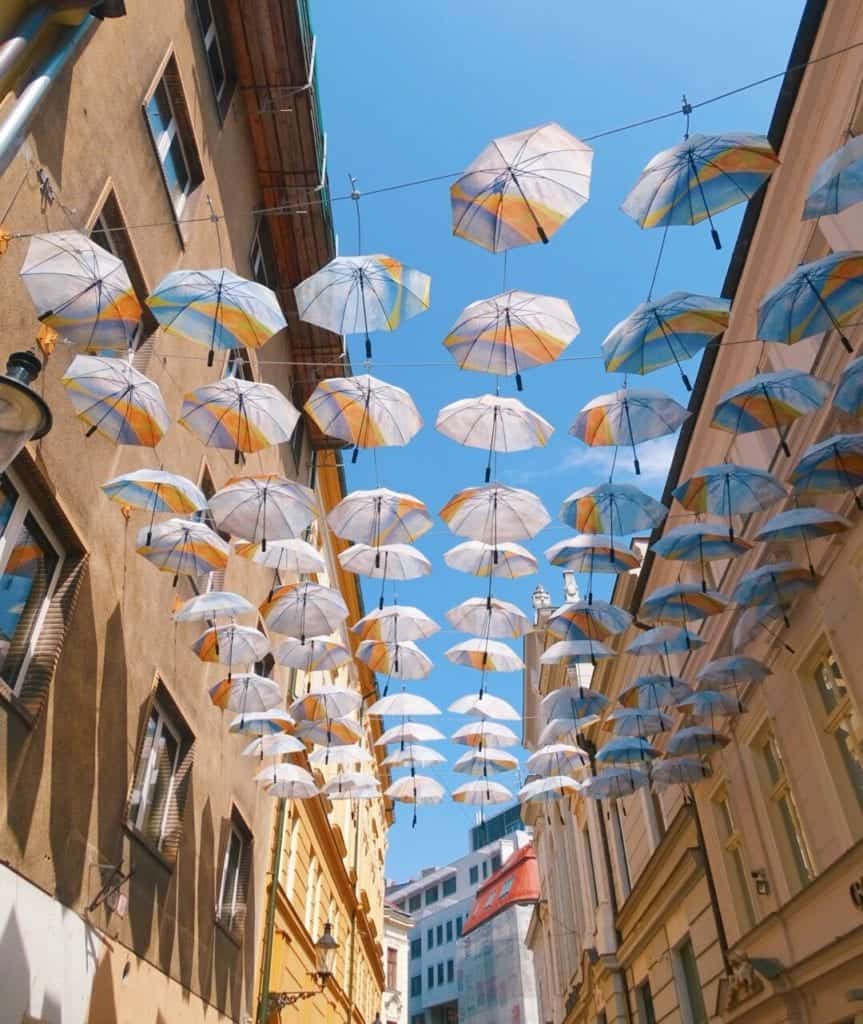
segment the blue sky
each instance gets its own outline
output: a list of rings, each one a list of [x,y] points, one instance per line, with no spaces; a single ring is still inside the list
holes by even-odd
[[[556,120],[580,138],[679,107],[682,92],[694,103],[785,68],[804,0],[726,0],[719,6],[672,0],[658,4],[541,0],[530,6],[510,0],[437,0],[431,2],[314,0],[312,14],[318,41],[318,70],[333,195],[349,192],[348,173],[357,177],[360,191],[461,170],[493,137]],[[372,373],[411,392],[426,424],[408,448],[381,449],[375,461],[368,452],[347,472],[350,487],[386,486],[416,494],[436,513],[456,490],[483,482],[484,452],[459,447],[433,430],[437,409],[451,401],[494,390],[494,377],[458,370],[440,343],[466,304],[501,291],[502,259],[451,235],[447,181],[367,197],[361,201],[364,252],[385,252],[432,275],[432,308],[391,334],[375,334]],[[646,297],[661,233],[641,230],[617,208],[651,155],[682,138],[683,116],[596,141],[590,201],[546,246],[533,245],[509,253],[508,286],[567,298],[582,329],[566,354],[595,357],[608,330]],[[548,448],[499,457],[499,479],[537,491],[554,519],[529,546],[537,554],[567,534],[556,517],[563,498],[578,487],[599,481],[608,470],[605,451],[587,448],[566,433],[578,409],[593,396],[620,386],[622,377],[605,374],[598,358],[543,367],[525,374],[522,400],[556,425]],[[402,880],[426,865],[444,863],[464,853],[474,810],[447,802],[421,810],[413,831],[410,810],[400,805],[390,839],[387,877]],[[678,289],[718,295],[739,226],[740,207],[717,221],[725,248],[715,253],[706,226],[670,230],[655,295]],[[463,599],[483,593],[482,581],[447,569],[441,555],[459,540],[440,522],[417,544],[434,562],[432,576],[399,585],[399,602],[420,606],[445,627],[444,612]],[[779,84],[775,81],[694,112],[692,131],[767,130]],[[478,686],[478,673],[449,664],[442,652],[464,637],[446,629],[424,645],[437,667],[428,679],[410,686],[442,707]],[[496,584],[495,593],[531,613],[530,593],[539,581],[561,601],[561,575],[540,559],[540,573],[511,584]],[[642,450],[642,486],[659,493],[673,448],[672,438]],[[341,253],[357,252],[355,214],[350,201],[334,203]],[[491,691],[520,706],[521,675],[516,673],[491,676]],[[644,382],[687,401],[675,369],[655,373]],[[432,722],[448,734],[466,720],[446,714]],[[446,770],[434,773],[449,790],[466,779]],[[356,341],[350,346],[355,368],[361,370],[363,349]],[[466,749],[445,743],[440,750],[452,759]],[[619,478],[628,476],[631,460],[621,453]],[[377,587],[367,586],[367,606],[377,604]],[[510,378],[502,380],[502,394],[516,394]],[[500,778],[515,789],[513,774]]]

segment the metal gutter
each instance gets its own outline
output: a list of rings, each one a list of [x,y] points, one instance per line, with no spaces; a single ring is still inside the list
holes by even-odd
[[[807,0],[791,52],[768,131],[768,137],[775,151],[780,151],[806,70],[805,65],[810,59],[828,0]],[[661,499],[670,508],[673,492],[679,483],[683,466],[721,345],[721,339],[719,344],[710,346],[705,350],[687,408],[692,414],[682,426]],[[720,294],[733,301],[743,274],[769,186],[769,181],[748,203]],[[663,535],[661,526],[653,530],[628,610],[637,615],[655,557],[651,547]]]
[[[48,4],[43,2],[35,5],[13,30],[12,35],[0,45],[0,83],[12,72],[18,62],[30,48],[37,36],[48,20],[52,12]]]

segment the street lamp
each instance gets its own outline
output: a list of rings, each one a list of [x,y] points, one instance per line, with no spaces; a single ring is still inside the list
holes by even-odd
[[[8,359],[6,373],[0,376],[0,474],[6,470],[28,441],[41,438],[52,428],[53,419],[49,406],[39,394],[32,390],[30,386],[43,368],[40,361],[32,352],[14,352]]]
[[[339,948],[339,944],[332,933],[332,927],[330,922],[326,922],[321,937],[315,945],[316,955],[316,970],[310,973],[317,983],[316,989],[298,991],[268,992],[268,1012],[273,1013],[304,999],[314,996],[323,991],[328,980],[333,976],[336,956]]]

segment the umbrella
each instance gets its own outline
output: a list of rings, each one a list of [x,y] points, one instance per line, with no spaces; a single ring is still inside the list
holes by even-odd
[[[518,736],[506,725],[486,719],[481,719],[462,726],[453,733],[451,738],[453,742],[481,749],[490,746],[497,748],[516,745],[520,742]]]
[[[222,616],[232,619],[239,615],[256,611],[255,606],[245,598],[238,594],[224,591],[211,591],[204,594],[197,595],[185,602],[173,613],[174,622],[203,621],[215,621],[217,617]]]
[[[516,399],[487,394],[478,397],[459,400],[441,409],[436,420],[435,427],[440,433],[462,445],[487,450],[489,455],[485,473],[485,483],[490,482],[492,452],[505,452],[520,451],[546,445],[554,429],[548,421]]]
[[[589,754],[577,746],[571,744],[557,743],[541,747],[531,754],[526,763],[526,769],[529,774],[547,775],[570,775],[580,771],[589,764]]]
[[[399,543],[375,546],[360,543],[356,543],[338,554],[339,562],[346,571],[368,577],[395,580],[407,580],[429,575],[432,569],[431,562],[421,551],[411,545]]]
[[[384,640],[390,642],[425,639],[437,633],[440,628],[437,623],[419,609],[411,606],[391,605],[380,609],[374,609],[356,622],[351,628],[362,640]]]
[[[362,746],[357,744],[350,744],[336,747],[329,751],[322,749],[316,749],[309,754],[308,760],[311,765],[320,766],[326,765],[337,766],[344,766],[358,764],[369,764],[374,762],[374,756]]]
[[[666,747],[666,753],[671,756],[688,756],[701,757],[713,751],[719,750],[731,743],[729,737],[717,732],[713,728],[705,726],[692,726],[678,730],[669,740]]]
[[[269,540],[265,549],[258,543],[243,541],[235,543],[234,550],[236,554],[276,571],[299,577],[304,575],[324,573],[326,569],[324,556],[311,543],[299,538],[290,538],[277,541]]]
[[[311,799],[321,794],[316,786],[311,786],[301,781],[286,779],[280,779],[275,783],[267,787],[266,794],[276,799],[286,800],[305,799]]]
[[[787,510],[776,515],[766,522],[755,535],[756,540],[770,543],[792,541],[802,541],[805,546],[810,574],[814,576],[815,572],[808,544],[809,540],[832,536],[851,528],[851,522],[843,516],[814,507],[801,507]]]
[[[403,389],[366,374],[357,376],[332,378],[320,381],[303,408],[325,436],[336,438],[354,445],[352,461],[356,462],[359,448],[371,448],[406,445],[422,427],[422,419],[410,395]]]
[[[692,691],[690,686],[682,678],[671,675],[650,674],[637,677],[635,681],[622,690],[617,697],[622,705],[644,709],[657,709],[674,705],[679,698],[689,695]]]
[[[660,751],[649,743],[646,739],[636,736],[620,736],[607,742],[597,751],[596,760],[600,765],[623,765],[638,764],[650,761],[660,756]]]
[[[758,309],[757,337],[762,340],[790,344],[834,329],[847,352],[853,352],[853,346],[841,328],[858,320],[863,309],[863,252],[834,252],[818,260],[800,265],[784,280],[762,299]]]
[[[600,775],[587,779],[581,786],[581,795],[590,799],[609,799],[614,800],[629,796],[641,788],[646,788],[649,784],[650,778],[647,771],[629,766],[607,769]]]
[[[669,626],[659,626],[646,631],[637,636],[626,648],[626,652],[634,656],[667,655],[675,653],[689,652],[705,645],[706,641],[696,634],[684,628]]]
[[[294,719],[284,709],[276,709],[267,711],[244,713],[233,719],[229,726],[229,732],[251,735],[261,738],[272,735],[277,735],[291,732],[295,725]]]
[[[512,649],[502,642],[488,639],[474,638],[462,642],[451,647],[445,651],[446,657],[454,664],[484,671],[508,672],[521,670],[525,667],[523,661]]]
[[[718,135],[688,134],[682,142],[655,155],[644,168],[638,181],[620,208],[644,229],[674,225],[693,225],[708,219],[715,248],[722,248],[719,235],[713,224],[713,216],[739,203],[748,201],[775,170],[779,162],[767,137],[741,131]]]
[[[585,687],[573,686],[566,686],[551,692],[542,699],[542,709],[546,720],[559,719],[565,719],[576,720],[602,714],[609,704],[608,698],[603,694]]]
[[[271,446],[290,441],[300,417],[299,411],[273,385],[237,377],[227,377],[202,386],[185,395],[179,421],[207,447],[234,451],[234,464],[240,463],[240,453],[254,453]]]
[[[639,569],[641,559],[635,549],[622,546],[614,542],[611,537],[601,534],[581,534],[558,542],[546,549],[545,556],[552,565],[559,566],[575,572],[588,573],[588,605],[593,603],[593,576],[595,572],[619,574]]]
[[[704,467],[674,490],[673,497],[684,507],[698,514],[714,514],[727,518],[729,539],[734,540],[733,516],[763,510],[786,496],[786,489],[774,475],[762,469],[741,466],[733,463],[725,463],[715,466]]]
[[[796,493],[841,493],[853,492],[857,509],[863,509],[863,500],[856,492],[863,484],[863,434],[837,434],[810,447],[796,465],[790,478]]]
[[[318,720],[301,721],[296,728],[297,735],[311,743],[329,748],[359,743],[363,738],[362,728],[355,720],[348,718],[325,718]]]
[[[863,136],[855,135],[835,151],[818,167],[811,181],[802,216],[803,221],[837,214],[863,199]]]
[[[425,697],[403,692],[397,694],[384,697],[373,703],[367,710],[368,715],[381,717],[390,716],[399,716],[403,718],[409,716],[431,716],[441,714],[440,709]]]
[[[266,550],[268,539],[279,540],[294,538],[308,527],[318,515],[318,505],[314,491],[303,485],[276,474],[260,474],[232,478],[209,499],[209,507],[216,525],[221,530],[261,545],[262,550]]]
[[[479,694],[469,694],[457,699],[448,708],[448,712],[484,719],[496,719],[504,721],[516,721],[520,719],[518,711],[507,701],[489,694],[480,692]]]
[[[627,446],[632,448],[635,473],[640,475],[640,465],[637,455],[637,443],[674,433],[691,414],[664,392],[648,389],[633,389],[625,387],[612,393],[600,395],[588,402],[579,412],[568,432],[591,446]]]
[[[310,799],[320,794],[311,774],[304,769],[297,765],[288,763],[275,763],[261,770],[254,778],[267,786],[268,795],[282,799]]]
[[[471,749],[457,759],[452,766],[453,771],[458,773],[481,777],[485,777],[488,773],[513,771],[518,768],[518,758],[504,750],[487,747],[482,750]]]
[[[554,775],[530,781],[519,790],[517,795],[519,800],[524,803],[533,801],[538,802],[553,802],[573,794],[581,793],[584,784],[566,775]]]
[[[743,709],[739,700],[726,693],[707,690],[700,690],[676,702],[676,707],[687,711],[694,717],[732,716],[740,713]]]
[[[594,714],[576,718],[566,716],[549,719],[539,734],[538,741],[540,745],[547,745],[558,742],[577,745],[580,741],[580,733],[586,728],[598,722],[598,715]]]
[[[720,614],[727,609],[729,601],[716,590],[703,590],[698,583],[678,583],[657,589],[642,601],[640,611],[643,618],[648,621],[685,625],[690,621],[703,619],[710,616]]]
[[[455,630],[487,637],[518,638],[533,630],[533,624],[521,610],[511,603],[490,596],[486,598],[480,597],[467,599],[445,613],[446,619]]]
[[[300,670],[307,673],[315,671],[335,671],[353,660],[350,651],[341,643],[322,636],[306,637],[304,642],[294,638],[288,638],[281,642],[273,651],[274,657],[277,664]]]
[[[840,376],[833,402],[836,408],[857,418],[863,417],[863,358],[858,358],[849,363],[843,370]]]
[[[733,649],[739,650],[744,648],[758,637],[762,631],[775,640],[777,636],[769,627],[769,623],[783,620],[783,610],[778,604],[764,604],[742,609],[736,622],[732,636]],[[789,653],[795,653],[794,648],[784,644]]]
[[[712,776],[712,770],[709,764],[696,757],[678,757],[674,758],[665,758],[655,763],[651,769],[652,779],[655,785],[687,785],[703,781]]]
[[[558,298],[513,290],[472,303],[465,308],[443,342],[461,369],[515,377],[517,390],[523,390],[521,371],[555,361],[581,330],[567,301]]]
[[[137,534],[136,551],[161,571],[173,573],[175,586],[179,575],[198,577],[226,568],[230,548],[215,532],[202,522],[179,519],[171,519],[163,523],[141,529]]]
[[[350,799],[376,799],[381,797],[380,785],[377,779],[372,774],[361,772],[341,772],[323,786],[322,793],[331,800]]]
[[[606,482],[598,485],[591,485],[575,490],[562,504],[560,518],[567,524],[583,534],[608,534],[613,542],[614,538],[646,530],[652,530],[663,522],[668,513],[668,508],[632,484]]]
[[[276,733],[269,735],[263,735],[255,738],[242,750],[242,756],[254,756],[262,758],[266,756],[279,756],[285,754],[303,753],[307,750],[305,745],[300,739],[286,733]]]
[[[201,661],[224,664],[231,668],[236,665],[251,664],[261,661],[270,651],[270,643],[266,635],[254,628],[232,623],[224,626],[208,628],[194,643],[192,649]]]
[[[614,657],[615,653],[598,640],[568,640],[555,642],[540,656],[540,665],[556,665],[561,664],[569,666],[587,664],[595,665],[598,661]]]
[[[312,722],[328,722],[334,720],[345,719],[359,709],[362,703],[362,697],[357,691],[341,686],[327,686],[311,689],[293,701],[288,710],[297,723]]]
[[[413,642],[408,640],[395,642],[379,640],[362,640],[357,649],[356,656],[358,660],[368,665],[373,672],[383,672],[394,678],[402,680],[417,680],[426,678],[432,672],[433,664],[430,658]]]
[[[444,560],[447,566],[455,570],[469,573],[481,577],[498,577],[515,579],[537,572],[537,560],[527,549],[515,543],[504,542],[494,545],[479,541],[467,541],[453,547],[443,554]]]
[[[450,188],[454,233],[494,253],[538,241],[545,243],[588,199],[593,150],[555,122],[547,124],[494,139],[474,160]]]
[[[434,765],[446,763],[445,757],[434,749],[420,745],[410,743],[403,749],[393,752],[383,759],[382,764],[386,766],[403,766],[407,764],[412,764],[416,767],[430,767]]]
[[[441,510],[439,514],[453,533],[496,546],[500,541],[515,541],[535,536],[549,523],[550,517],[539,498],[530,491],[502,484],[494,483],[464,489],[453,496]]]
[[[662,713],[658,708],[642,707],[624,707],[614,709],[608,716],[607,725],[613,725],[615,735],[623,737],[643,737],[672,730],[672,719],[667,715]]]
[[[761,681],[772,673],[770,668],[754,658],[740,655],[735,655],[712,660],[704,665],[695,676],[698,682],[708,686],[717,687],[731,687],[736,688],[747,683]]]
[[[273,710],[282,703],[282,695],[278,684],[268,678],[250,673],[242,673],[222,680],[209,689],[210,700],[214,705],[223,709],[241,713]]]
[[[471,805],[501,804],[510,801],[514,795],[506,786],[491,780],[483,779],[465,783],[452,790],[451,797],[456,802]]]
[[[739,537],[729,538],[728,531],[715,524],[707,522],[686,523],[670,530],[662,537],[651,545],[653,552],[666,559],[684,561],[699,561],[701,570],[701,584],[703,592],[707,592],[705,565],[708,560],[734,558],[751,549],[751,543]]]
[[[407,804],[422,805],[430,805],[439,803],[445,794],[443,787],[435,780],[426,776],[412,774],[402,777],[391,784],[385,791],[384,796]],[[416,820],[416,814],[414,814],[414,825]]]
[[[739,581],[732,595],[732,599],[737,603],[744,606],[760,604],[775,604],[785,609],[800,595],[813,589],[817,586],[819,579],[812,568],[805,568],[790,562],[779,562],[766,564],[745,574]],[[790,624],[787,615],[783,613],[783,617],[786,627]]]
[[[77,231],[62,231],[31,236],[20,275],[34,305],[38,318],[72,344],[85,346],[86,351],[95,352],[112,349],[125,351],[131,348],[141,315],[141,308],[122,260]]]
[[[628,316],[614,327],[602,343],[606,371],[643,375],[672,364],[678,367],[686,389],[692,391],[690,382],[680,363],[692,357],[721,335],[729,323],[730,300],[677,291],[656,300],[643,302]]]
[[[337,536],[349,541],[377,546],[388,543],[411,542],[432,528],[433,522],[425,504],[411,495],[395,492],[384,487],[371,490],[355,490],[342,499],[327,515],[328,524]]]
[[[759,374],[724,393],[715,407],[710,426],[737,434],[759,431],[765,429],[775,429],[779,436],[780,446],[786,455],[790,455],[787,439],[787,429],[794,421],[823,407],[829,394],[829,385],[825,381],[799,370],[785,369],[779,371]]]
[[[625,632],[633,622],[630,612],[604,601],[598,600],[591,603],[580,601],[567,603],[556,609],[545,623],[546,630],[556,637],[563,640],[582,641],[603,640],[610,636]]]
[[[445,739],[444,735],[437,729],[425,723],[408,721],[386,729],[375,742],[376,747],[398,742],[402,745],[413,743],[426,743]]]
[[[406,266],[394,258],[381,254],[337,257],[295,287],[294,294],[299,318],[340,335],[364,333],[366,359],[371,357],[370,331],[394,331],[403,321],[429,309],[431,279],[427,274]]]
[[[155,469],[142,469],[116,477],[102,485],[103,492],[112,500],[121,505],[144,510],[150,513],[152,525],[156,513],[169,513],[187,515],[207,508],[207,498],[200,489],[185,477]]]
[[[307,636],[324,636],[330,634],[345,621],[349,613],[341,594],[337,591],[322,585],[306,581],[284,585],[277,589],[269,600],[262,605],[260,609],[268,628],[275,632],[299,638],[302,644]]]
[[[163,437],[170,424],[170,418],[161,393],[157,385],[124,360],[79,354],[70,364],[62,380],[78,417],[88,426],[87,438],[96,432],[119,444],[155,447]]]
[[[180,270],[169,273],[145,301],[165,332],[183,339],[205,345],[209,348],[208,365],[213,365],[215,349],[230,350],[260,347],[287,325],[275,294],[267,287],[240,277],[226,267],[210,270]]]

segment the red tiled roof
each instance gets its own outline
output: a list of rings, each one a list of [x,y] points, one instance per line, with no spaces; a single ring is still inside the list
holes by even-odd
[[[475,901],[465,923],[463,934],[467,934],[509,906],[520,903],[536,903],[540,897],[540,883],[536,857],[532,843],[515,852],[479,889]]]

